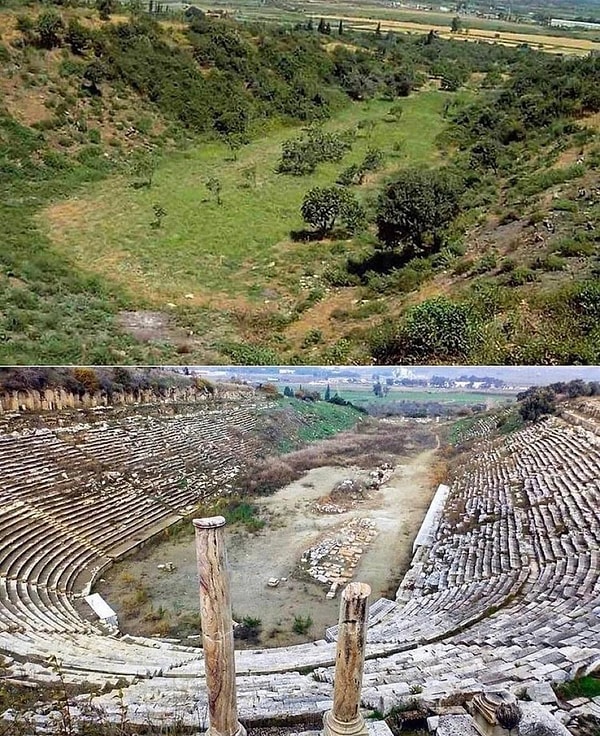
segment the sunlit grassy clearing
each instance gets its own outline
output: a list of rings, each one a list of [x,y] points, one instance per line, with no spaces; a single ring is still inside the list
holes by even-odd
[[[350,164],[360,161],[368,147],[379,147],[387,153],[387,170],[403,165],[433,160],[436,155],[434,141],[442,126],[441,114],[447,95],[433,91],[420,93],[402,101],[404,112],[399,122],[383,122],[392,102],[374,101],[351,105],[336,115],[325,127],[341,129],[352,128],[361,120],[373,120],[375,125],[370,134],[357,138],[352,150],[341,163],[321,165],[312,176],[296,177],[279,175],[275,171],[282,141],[301,131],[288,129],[275,131],[243,148],[235,161],[226,145],[218,143],[204,144],[187,152],[176,154],[164,160],[155,175],[152,189],[134,189],[126,177],[101,182],[69,204],[69,218],[55,216],[57,212],[64,212],[64,205],[47,211],[45,220],[56,247],[75,261],[78,266],[145,290],[144,296],[158,301],[166,299],[179,303],[188,292],[198,296],[217,291],[232,295],[248,292],[252,285],[273,273],[274,245],[289,237],[290,230],[303,228],[299,210],[305,192],[312,186],[333,184],[340,171]],[[221,179],[223,203],[220,207],[206,187],[206,182],[211,176]],[[167,213],[159,229],[151,228],[154,204],[159,204]],[[256,165],[256,186],[248,186],[244,171]],[[403,140],[403,153],[393,156],[393,144]]]

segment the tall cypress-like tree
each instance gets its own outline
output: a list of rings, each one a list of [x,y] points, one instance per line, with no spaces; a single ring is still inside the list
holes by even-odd
[[[378,24],[375,32],[375,36],[379,38],[382,36],[381,29],[381,22],[378,22]]]
[[[338,35],[343,35],[343,21],[340,19],[338,27]]]
[[[323,18],[321,18],[318,25],[317,30],[320,33],[324,33],[325,31],[325,24]]]

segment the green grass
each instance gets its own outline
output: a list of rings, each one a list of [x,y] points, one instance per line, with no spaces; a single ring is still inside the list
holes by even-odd
[[[21,364],[116,363],[126,353],[131,362],[142,359],[142,353],[131,338],[117,332],[113,324],[113,313],[129,304],[124,290],[93,274],[87,274],[76,269],[65,255],[57,253],[35,225],[36,212],[52,196],[62,196],[105,175],[111,166],[102,158],[89,156],[84,164],[67,171],[54,169],[36,161],[37,152],[45,150],[44,143],[37,134],[0,114],[0,167],[3,171],[0,183],[0,221],[2,225],[2,246],[0,258],[0,362],[6,364]],[[12,160],[20,160],[16,167]]]
[[[127,177],[112,178],[92,187],[80,197],[82,215],[57,222],[56,217],[39,218],[43,228],[55,237],[57,248],[83,270],[102,274],[134,293],[163,304],[168,300],[184,305],[186,292],[198,296],[217,293],[262,298],[262,289],[274,274],[285,276],[286,258],[279,258],[275,245],[289,238],[290,231],[304,228],[299,210],[305,192],[314,185],[332,185],[341,169],[362,159],[367,147],[379,147],[388,152],[387,165],[392,168],[402,164],[430,161],[435,157],[434,140],[442,125],[441,111],[448,96],[437,92],[423,92],[403,101],[405,112],[399,124],[382,121],[392,103],[377,101],[349,105],[326,124],[326,128],[351,129],[361,120],[370,119],[377,122],[370,136],[358,138],[351,153],[340,163],[321,165],[312,176],[292,177],[275,173],[281,142],[300,131],[279,129],[243,148],[235,161],[224,144],[208,143],[164,159],[156,173],[152,189],[133,189]],[[219,206],[204,184],[211,176],[221,179],[223,204]],[[153,205],[158,203],[167,213],[160,228],[152,229]],[[256,165],[256,186],[247,186],[244,171]],[[395,140],[403,140],[405,153],[392,159],[391,150]]]
[[[291,403],[295,410],[299,414],[303,424],[297,431],[297,437],[300,442],[310,442],[330,437],[339,432],[352,428],[363,415],[354,408],[347,406],[341,406],[323,401],[309,402],[296,399],[285,399]]]
[[[586,677],[577,678],[569,682],[563,683],[556,686],[557,695],[562,699],[567,700],[582,697],[592,698],[600,695],[600,679],[592,676],[584,676]]]
[[[370,387],[342,388],[331,385],[331,392],[333,396],[337,391],[341,398],[354,402],[378,401],[382,403],[392,401],[408,401],[446,403],[469,405],[475,403],[503,403],[514,398],[514,394],[499,392],[464,391],[444,389],[430,389],[426,390],[392,387],[385,398],[377,398]],[[322,385],[304,385],[310,391],[318,390],[323,396],[325,390]]]

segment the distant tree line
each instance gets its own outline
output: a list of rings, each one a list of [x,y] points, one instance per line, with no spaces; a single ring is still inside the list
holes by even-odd
[[[66,391],[77,395],[99,392],[109,396],[119,392],[134,392],[142,390],[152,390],[161,395],[174,386],[196,385],[194,381],[201,380],[197,387],[210,392],[211,387],[200,379],[195,379],[175,373],[167,374],[161,371],[152,369],[137,369],[118,366],[113,368],[80,367],[66,368],[43,367],[27,368],[0,368],[0,392],[54,389],[62,388]]]

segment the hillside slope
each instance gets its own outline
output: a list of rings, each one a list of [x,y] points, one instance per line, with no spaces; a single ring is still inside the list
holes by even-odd
[[[153,18],[116,16],[101,22],[91,9],[32,7],[22,13],[0,10],[0,164],[3,173],[0,206],[7,237],[0,268],[0,356],[5,363],[126,363],[445,362],[497,363],[596,362],[598,211],[598,101],[591,82],[597,75],[597,59],[554,59],[532,51],[423,36],[348,34],[342,41],[313,30],[242,24],[200,17],[156,22]],[[453,221],[422,235],[415,250],[410,232],[391,244],[382,239],[380,207],[389,182],[432,166],[455,181]],[[334,186],[355,209],[350,225],[342,218],[326,232],[300,208],[307,192]],[[280,173],[284,152],[298,149],[305,135],[319,141],[321,161],[312,161],[310,170]],[[413,343],[424,328],[445,338],[433,344]],[[450,325],[464,325],[459,335],[443,326],[451,313]]]

